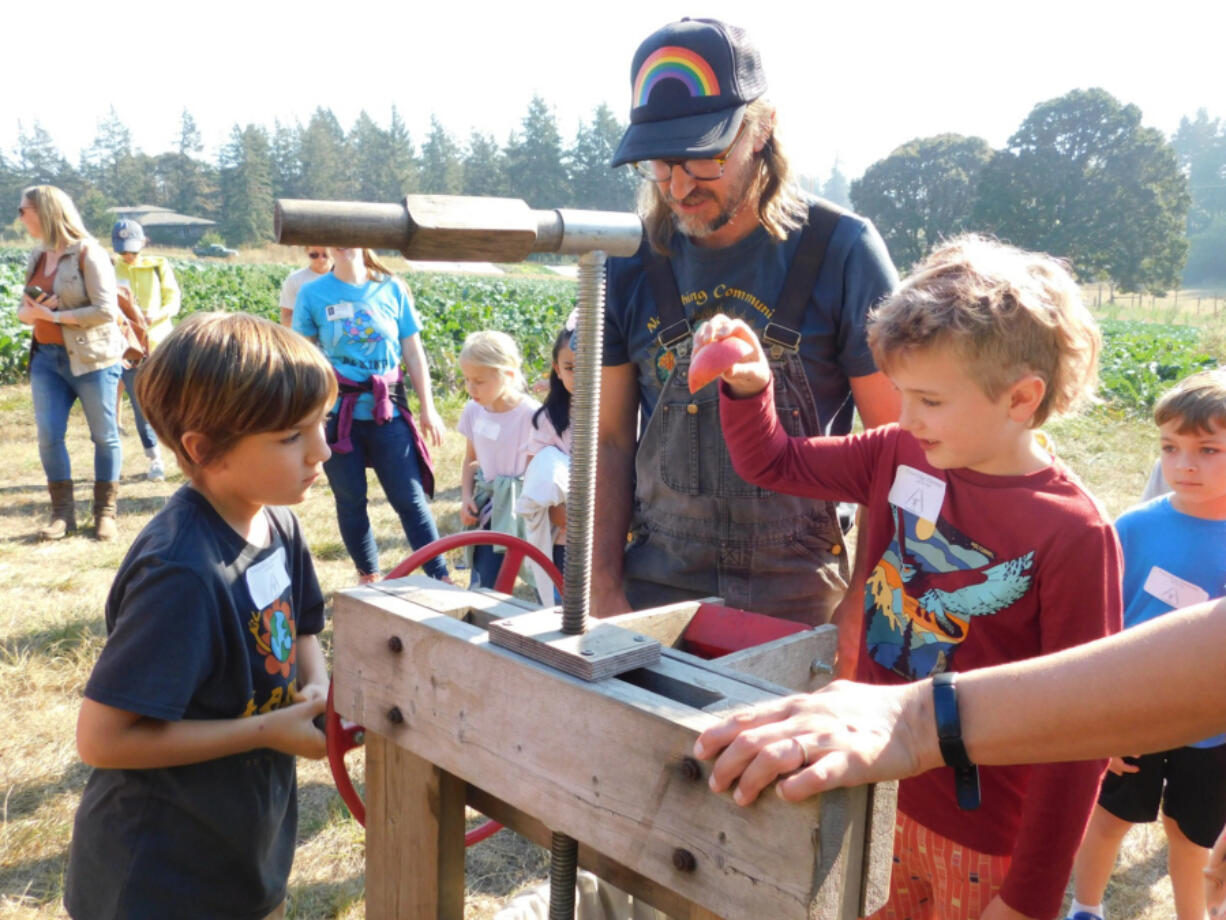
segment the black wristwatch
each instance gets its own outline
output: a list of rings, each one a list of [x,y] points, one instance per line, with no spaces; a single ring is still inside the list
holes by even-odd
[[[956,795],[959,808],[966,810],[976,810],[981,803],[978,768],[971,760],[963,743],[954,672],[944,672],[933,677],[933,701],[938,740],[944,762],[954,770]]]

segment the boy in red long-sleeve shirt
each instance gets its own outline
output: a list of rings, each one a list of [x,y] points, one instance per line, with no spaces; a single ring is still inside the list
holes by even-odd
[[[1034,430],[1049,416],[1067,409],[1093,389],[1100,336],[1067,271],[1054,260],[977,237],[963,237],[936,250],[870,320],[869,342],[878,365],[890,376],[902,396],[900,423],[846,437],[790,438],[774,413],[770,371],[756,336],[740,322],[717,316],[698,332],[694,348],[733,334],[751,344],[755,354],[723,374],[721,418],[731,457],[739,476],[776,491],[864,505],[870,566],[862,615],[839,626],[856,637],[858,680],[890,684],[1022,659],[1093,640],[1121,628],[1121,557],[1117,537],[1101,508]],[[980,808],[961,809],[953,769],[944,767],[901,782],[891,899],[874,917],[882,920],[1055,918],[1105,765],[1103,761],[980,769]],[[791,742],[796,769],[808,761],[804,743]]]

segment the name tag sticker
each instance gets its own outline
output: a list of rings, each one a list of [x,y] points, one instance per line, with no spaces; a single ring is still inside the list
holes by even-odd
[[[1155,565],[1149,573],[1143,587],[1146,592],[1174,608],[1182,608],[1210,600],[1208,592],[1199,586],[1178,577]]]
[[[328,305],[325,309],[327,321],[333,321],[351,319],[354,317],[354,304],[351,302],[341,302]]]
[[[478,419],[474,426],[474,433],[479,436],[492,441],[496,441],[500,435],[501,427],[498,423],[490,419],[482,417]]]
[[[284,590],[291,582],[287,567],[284,547],[278,547],[276,551],[265,559],[251,566],[246,573],[247,586],[253,602],[257,609],[262,610],[281,597]]]
[[[912,513],[924,520],[935,524],[939,517],[947,485],[942,480],[904,464],[899,466],[888,496],[889,501],[896,506]]]

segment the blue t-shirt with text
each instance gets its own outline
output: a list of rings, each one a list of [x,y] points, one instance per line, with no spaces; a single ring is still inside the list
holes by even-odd
[[[849,378],[870,375],[877,370],[865,339],[867,312],[895,289],[899,280],[882,239],[869,222],[850,214],[841,217],[829,242],[813,294],[802,317],[800,353],[824,434],[844,434],[850,431],[852,414]],[[761,227],[731,246],[717,249],[700,248],[680,233],[673,235],[670,260],[687,318],[693,328],[718,312],[741,318],[760,332],[770,321],[801,237],[799,229],[779,243]],[[609,258],[603,364],[610,366],[634,362],[639,364],[640,405],[645,423],[674,364],[674,356],[657,342],[663,324],[645,273],[641,251],[631,258]]]

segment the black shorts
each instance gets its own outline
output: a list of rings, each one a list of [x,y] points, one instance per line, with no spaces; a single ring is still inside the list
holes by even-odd
[[[1182,833],[1192,842],[1202,847],[1211,848],[1226,822],[1226,744],[1208,748],[1183,747],[1157,754],[1123,758],[1126,762],[1139,765],[1139,772],[1119,775],[1109,772],[1104,777],[1098,803],[1112,815],[1132,823],[1144,823],[1156,820],[1160,801],[1164,814],[1175,821]]]

